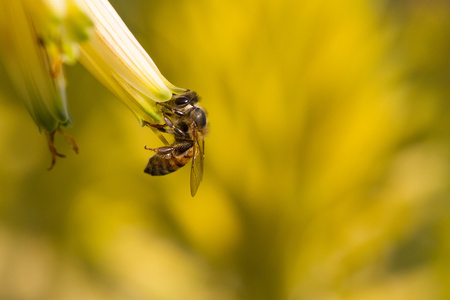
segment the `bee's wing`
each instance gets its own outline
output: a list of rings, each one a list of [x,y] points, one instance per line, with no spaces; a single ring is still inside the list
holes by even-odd
[[[197,128],[196,130],[195,127],[193,133],[194,137],[193,156],[191,168],[190,182],[191,196],[194,197],[202,180],[203,175],[204,157],[204,140],[198,138]]]

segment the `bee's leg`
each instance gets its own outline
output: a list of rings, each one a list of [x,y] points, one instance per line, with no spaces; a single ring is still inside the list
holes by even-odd
[[[149,122],[144,120],[143,122],[148,126],[158,129],[162,129],[167,126],[165,125],[167,124],[153,124]]]
[[[171,153],[174,149],[173,147],[167,147],[153,148],[149,148],[146,146],[144,146],[144,149],[152,151],[157,152],[160,154],[167,154]]]
[[[164,120],[167,126],[171,128],[172,132],[173,133],[179,136],[184,137],[186,136],[186,133],[182,131],[182,130],[177,127],[175,127],[173,123],[170,119],[167,114],[163,112],[163,114]]]
[[[162,132],[171,134],[172,133],[183,137],[187,136],[185,135],[187,134],[180,129],[176,127],[175,127],[168,114],[161,110],[165,124],[152,124],[146,121],[144,121],[145,124],[158,130]],[[167,125],[171,129],[166,128]]]
[[[148,126],[159,129],[165,128],[163,127],[167,126],[164,124],[153,124],[146,121],[143,122]]]
[[[150,148],[145,145],[144,148],[146,150],[148,150],[156,152],[158,151],[158,148]]]
[[[182,143],[175,147],[174,148],[174,154],[177,155],[182,155],[180,154],[184,153],[193,147],[193,142],[191,141],[187,141],[183,143]],[[188,157],[187,155],[186,157]]]
[[[146,121],[142,121],[148,126],[154,128],[162,132],[167,133],[171,133],[169,129],[165,128],[167,127],[167,124],[153,124]]]
[[[161,103],[158,102],[157,104],[167,109],[172,112],[172,113],[180,116],[184,116],[185,114],[185,113],[179,110],[173,108],[165,104]]]
[[[144,149],[159,153],[160,154],[168,154],[172,152],[176,152],[174,153],[178,155],[182,153],[183,153],[191,148],[192,148],[193,144],[192,142],[185,142],[174,147],[168,146],[156,148],[150,148],[146,146],[144,146]]]
[[[160,131],[166,133],[176,133],[183,132],[177,128],[173,125],[173,123],[169,117],[169,115],[162,110],[161,110],[165,124],[152,124],[146,121],[144,121],[145,124],[151,127],[155,128]],[[171,129],[166,128],[167,126]]]

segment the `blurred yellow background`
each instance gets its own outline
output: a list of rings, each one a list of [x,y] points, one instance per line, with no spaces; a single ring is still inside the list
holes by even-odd
[[[166,1],[114,0],[110,1],[164,74],[175,85],[196,90],[202,97],[202,105],[208,112],[211,133],[207,136],[204,179],[195,198],[189,196],[189,167],[164,177],[151,177],[143,172],[151,153],[144,146],[158,147],[162,144],[148,128],[141,128],[132,113],[80,66],[68,68],[68,95],[74,126],[66,131],[77,140],[81,152],[76,156],[60,136],[57,142],[58,149],[67,155],[49,173],[50,157],[46,143],[17,97],[1,65],[0,76],[0,299],[28,300],[115,299],[207,300],[258,299],[450,299],[450,105],[450,3],[437,0],[334,1],[256,0],[205,1],[171,0]]]

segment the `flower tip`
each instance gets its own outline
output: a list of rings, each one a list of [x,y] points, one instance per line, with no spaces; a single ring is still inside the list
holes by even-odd
[[[174,94],[179,94],[183,93],[187,91],[187,89],[176,87],[170,87],[171,92]]]
[[[170,100],[172,97],[172,93],[171,91],[167,89],[168,90],[164,90],[158,91],[158,93],[154,96],[158,97],[154,100],[157,102],[164,102]]]

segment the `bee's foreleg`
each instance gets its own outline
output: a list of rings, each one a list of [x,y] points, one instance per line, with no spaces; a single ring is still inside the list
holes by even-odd
[[[185,114],[185,113],[179,110],[175,109],[174,108],[162,103],[160,103],[158,102],[157,104],[165,108],[174,114],[181,116],[184,116]]]
[[[161,110],[165,124],[153,124],[146,121],[144,121],[145,124],[158,130],[162,132],[171,134],[172,133],[178,135],[184,138],[187,134],[180,129],[174,126],[174,125],[168,114]],[[157,103],[161,105],[163,104]],[[170,129],[166,128],[169,127]]]
[[[167,124],[153,124],[146,121],[143,122],[148,126],[156,129],[161,132],[168,133],[172,133],[172,131],[167,128]],[[165,122],[166,121],[166,117],[164,117]]]
[[[146,125],[157,129],[163,129],[168,125],[164,124],[153,124],[149,122],[145,121],[143,121]]]

